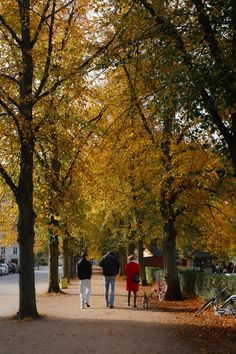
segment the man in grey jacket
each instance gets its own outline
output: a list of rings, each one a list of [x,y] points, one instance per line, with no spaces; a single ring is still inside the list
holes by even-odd
[[[102,267],[103,271],[105,292],[105,305],[108,307],[112,308],[114,307],[115,285],[115,278],[118,273],[119,273],[120,263],[118,256],[114,251],[110,251],[104,256],[103,256],[99,263],[99,266]]]

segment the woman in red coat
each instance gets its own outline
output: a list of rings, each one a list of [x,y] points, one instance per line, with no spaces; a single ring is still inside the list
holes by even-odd
[[[134,294],[134,307],[137,307],[136,303],[137,299],[137,293],[139,289],[139,281],[135,281],[134,279],[137,274],[139,279],[140,271],[140,267],[138,263],[134,261],[134,256],[132,255],[131,254],[128,258],[128,262],[125,267],[126,281],[126,289],[128,292],[128,306],[130,306],[131,292],[135,293]]]

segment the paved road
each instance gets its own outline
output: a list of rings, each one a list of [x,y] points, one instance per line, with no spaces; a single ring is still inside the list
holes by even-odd
[[[78,279],[72,280],[68,288],[64,290],[62,294],[52,295],[43,294],[37,297],[37,309],[42,316],[40,320],[34,321],[16,321],[0,315],[0,354],[12,353],[17,354],[106,354],[195,354],[236,354],[235,347],[235,336],[233,331],[228,332],[228,327],[223,332],[221,319],[215,319],[219,323],[211,326],[200,319],[193,317],[184,304],[174,302],[173,306],[161,307],[153,303],[148,310],[144,310],[141,305],[141,295],[144,290],[140,289],[138,299],[138,309],[127,305],[127,294],[123,278],[117,278],[116,287],[115,305],[114,309],[106,308],[104,302],[104,290],[103,279],[100,273],[93,273],[92,284],[91,308],[80,309],[79,294],[79,284]],[[43,278],[48,274],[39,272],[35,277],[41,280],[36,283],[43,285]],[[9,293],[12,287],[8,287]]]
[[[18,309],[19,299],[18,301],[19,293],[19,274],[8,274],[0,277],[0,316],[4,316],[16,313]],[[37,293],[42,293],[47,291],[48,283],[48,267],[44,267],[35,270],[35,274],[36,290]]]

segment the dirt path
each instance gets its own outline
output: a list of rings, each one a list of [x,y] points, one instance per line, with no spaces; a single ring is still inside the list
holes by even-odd
[[[39,295],[36,300],[39,313],[45,315],[42,319],[34,321],[30,320],[20,322],[7,318],[0,318],[0,353],[29,354],[37,353],[56,354],[85,354],[89,353],[106,354],[194,354],[202,353],[217,354],[236,354],[236,344],[229,339],[220,345],[211,339],[206,332],[205,338],[199,338],[199,324],[188,325],[177,316],[175,312],[167,312],[162,309],[154,308],[143,310],[139,299],[138,308],[127,307],[127,298],[123,280],[118,279],[116,283],[115,309],[104,308],[103,283],[101,274],[93,274],[92,287],[91,308],[85,309],[80,309],[78,280],[73,281],[63,295]]]

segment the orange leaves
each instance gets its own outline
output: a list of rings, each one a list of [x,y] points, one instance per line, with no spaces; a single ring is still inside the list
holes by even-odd
[[[210,308],[202,314],[196,317],[192,316],[201,305],[202,305],[203,301],[196,297],[192,297],[185,294],[183,301],[166,301],[160,302],[157,300],[150,300],[150,310],[152,309],[156,311],[157,317],[159,312],[163,314],[168,313],[168,317],[171,324],[176,324],[177,326],[175,333],[177,340],[191,342],[193,334],[194,332],[194,338],[199,344],[199,353],[211,354],[220,352],[219,348],[223,349],[222,353],[233,353],[232,349],[234,346],[233,340],[235,337],[235,331],[236,319],[231,317],[220,317],[214,314],[213,308]],[[150,293],[151,287],[141,288],[140,291]]]

